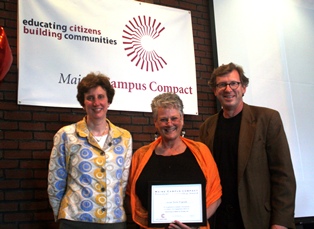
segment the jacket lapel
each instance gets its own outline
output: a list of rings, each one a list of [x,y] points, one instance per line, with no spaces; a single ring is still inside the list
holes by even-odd
[[[250,107],[246,104],[244,104],[241,123],[239,136],[238,157],[238,184],[242,178],[249,159],[255,134],[256,130],[256,121],[252,113],[251,112]]]
[[[217,123],[219,115],[217,114],[215,114],[211,120],[211,121],[208,125],[208,135],[207,140],[208,138],[208,143],[206,143],[209,147],[211,151],[212,155],[213,154],[213,150],[214,142],[215,133],[217,125]]]

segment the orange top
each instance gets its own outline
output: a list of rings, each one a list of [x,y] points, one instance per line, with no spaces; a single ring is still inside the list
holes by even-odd
[[[138,149],[133,155],[132,162],[126,194],[130,196],[131,213],[134,222],[144,228],[148,228],[148,213],[146,209],[144,209],[136,193],[136,183],[142,171],[150,158],[156,147],[161,141],[161,136],[157,140],[148,145],[146,145]],[[217,167],[215,162],[210,151],[206,145],[200,142],[195,141],[187,139],[182,137],[182,140],[192,152],[196,159],[205,177],[206,181],[206,207],[208,207],[220,198],[222,194],[222,189],[220,183],[220,179]],[[208,223],[207,225],[199,228],[210,228]]]

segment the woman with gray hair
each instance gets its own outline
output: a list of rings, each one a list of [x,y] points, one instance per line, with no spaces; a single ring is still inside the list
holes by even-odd
[[[135,152],[133,156],[128,185],[127,190],[127,194],[130,198],[130,204],[132,217],[135,223],[142,228],[149,228],[148,215],[150,213],[148,200],[149,190],[148,184],[152,181],[181,183],[198,182],[204,184],[206,196],[206,217],[209,218],[215,211],[220,204],[221,190],[220,180],[217,168],[209,150],[203,143],[198,142],[182,137],[181,133],[183,129],[184,121],[183,104],[181,99],[177,94],[169,93],[164,93],[155,97],[151,104],[152,113],[155,127],[160,136],[150,144],[142,147]],[[175,219],[171,219],[166,228],[192,228],[187,225]],[[210,228],[208,223],[200,228]]]

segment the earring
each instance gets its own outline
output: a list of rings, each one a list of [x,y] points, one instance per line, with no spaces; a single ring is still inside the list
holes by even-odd
[[[181,134],[182,137],[184,137],[185,133],[186,133],[184,129],[182,129]]]
[[[157,140],[158,136],[158,132],[156,131],[154,135],[155,140]]]

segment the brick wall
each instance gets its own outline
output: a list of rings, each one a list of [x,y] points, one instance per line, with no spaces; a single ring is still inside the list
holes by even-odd
[[[47,170],[53,135],[61,127],[80,120],[85,114],[82,109],[74,109],[28,106],[17,106],[18,69],[17,64],[17,0],[0,0],[0,26],[4,26],[13,54],[14,60],[10,70],[0,85],[0,229],[41,229],[58,228],[57,224],[53,222],[53,217],[47,196]],[[209,92],[207,84],[213,65],[212,37],[210,31],[209,0],[145,0],[151,3],[188,10],[192,12],[193,29],[197,77],[199,116],[185,115],[185,121],[186,137],[196,140],[198,139],[198,129],[201,123],[211,114],[216,113],[216,103],[213,94]],[[136,112],[108,111],[108,118],[117,125],[127,129],[132,133],[134,141],[133,145],[135,150],[141,146],[153,140],[155,130],[150,113]],[[128,228],[133,228],[131,223]]]

